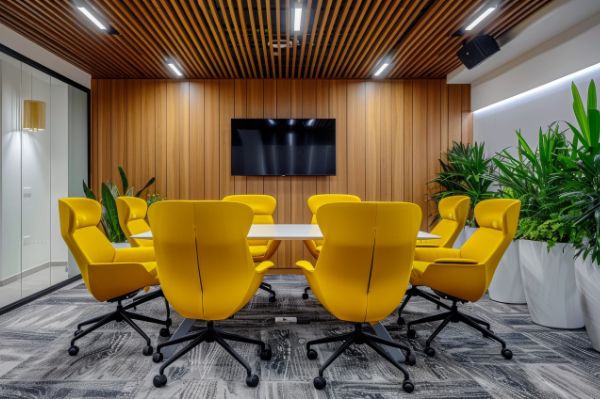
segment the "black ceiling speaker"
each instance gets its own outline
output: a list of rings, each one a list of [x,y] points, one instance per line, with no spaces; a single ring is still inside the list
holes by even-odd
[[[499,51],[500,47],[495,39],[489,35],[479,35],[469,41],[464,43],[462,48],[459,50],[457,54],[462,63],[469,69],[471,69],[493,54]]]

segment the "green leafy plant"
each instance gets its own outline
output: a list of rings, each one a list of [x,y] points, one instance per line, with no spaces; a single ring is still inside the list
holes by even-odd
[[[521,203],[521,216],[516,237],[524,239],[547,242],[549,249],[557,243],[576,243],[580,241],[580,234],[570,221],[573,212],[570,208],[571,199],[561,196],[570,168],[570,157],[572,153],[572,149],[558,123],[552,123],[545,132],[540,128],[538,135],[537,147],[533,149],[524,138],[520,131],[516,132],[518,144],[516,156],[505,149],[497,155],[493,161],[496,166],[496,174],[489,176],[499,184],[500,196],[519,199]]]
[[[442,189],[433,195],[433,199],[437,202],[444,197],[458,195],[465,195],[471,198],[471,213],[467,223],[471,226],[475,226],[475,222],[473,216],[473,210],[476,204],[485,199],[493,198],[496,194],[490,189],[493,182],[492,176],[494,171],[494,165],[491,158],[486,157],[483,143],[466,144],[454,142],[452,146],[443,157],[439,160],[441,169],[437,177],[430,182],[437,183]]]
[[[111,242],[126,242],[127,239],[119,224],[117,208],[115,199],[122,195],[139,197],[151,186],[156,182],[154,176],[146,182],[142,189],[135,191],[134,187],[129,185],[129,181],[126,173],[123,168],[119,165],[118,170],[121,182],[121,191],[118,186],[111,182],[103,182],[101,186],[101,197],[100,201],[102,205],[102,214],[101,223],[107,236]],[[83,189],[86,197],[95,200],[99,200],[93,192],[84,180],[83,182]],[[161,199],[160,194],[150,194],[147,199],[148,206]]]
[[[582,256],[585,260],[589,255],[596,264],[600,264],[600,113],[598,109],[595,83],[592,79],[588,87],[587,104],[587,111],[584,106],[579,92],[575,84],[571,84],[573,99],[573,110],[578,126],[568,123],[573,135],[572,155],[567,160],[571,164],[570,178],[566,180],[565,188],[560,197],[572,200],[570,211],[572,215],[569,219],[578,230],[583,239],[575,245],[577,250],[576,256]]]

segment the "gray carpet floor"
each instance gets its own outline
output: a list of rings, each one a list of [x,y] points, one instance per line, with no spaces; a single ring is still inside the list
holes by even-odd
[[[159,367],[141,354],[143,342],[125,323],[112,323],[82,339],[78,356],[69,357],[67,349],[77,322],[111,310],[111,305],[98,303],[91,298],[80,281],[0,317],[0,398],[267,398],[360,398],[379,399],[405,397],[422,398],[600,398],[600,354],[592,350],[584,330],[553,330],[533,324],[525,306],[500,304],[487,299],[465,306],[466,310],[490,322],[494,331],[507,341],[514,354],[513,360],[504,360],[500,354],[500,346],[461,324],[452,324],[433,342],[438,354],[432,359],[422,353],[425,339],[438,323],[422,325],[415,340],[406,340],[404,329],[396,325],[393,314],[384,322],[394,338],[411,344],[417,352],[417,365],[408,368],[415,386],[413,394],[403,393],[401,386],[401,374],[366,346],[353,346],[326,371],[328,385],[324,391],[316,391],[311,383],[320,363],[336,349],[338,344],[318,346],[319,360],[311,361],[306,358],[304,344],[307,340],[350,330],[351,326],[336,320],[323,309],[313,297],[306,301],[301,299],[301,292],[306,283],[302,276],[279,276],[268,278],[278,292],[278,302],[269,304],[267,294],[259,292],[250,304],[232,319],[218,324],[227,331],[259,337],[269,343],[275,351],[272,360],[265,362],[258,358],[255,347],[243,344],[232,344],[251,364],[261,378],[258,388],[248,388],[245,384],[245,371],[216,344],[202,344],[168,368],[169,382],[165,388],[153,388],[152,379]],[[409,304],[405,314],[407,321],[436,312],[435,306],[417,298]],[[138,312],[164,318],[163,303],[157,300],[138,307]],[[310,324],[275,323],[275,316],[294,316]],[[159,326],[144,324],[143,328],[156,342]],[[175,314],[174,321],[177,326],[182,319]]]

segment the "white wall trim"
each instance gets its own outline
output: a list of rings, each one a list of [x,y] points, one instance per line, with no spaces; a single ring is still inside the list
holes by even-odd
[[[78,83],[87,88],[91,88],[91,75],[85,71],[73,65],[28,39],[4,25],[0,23],[0,43],[7,47],[60,74]]]

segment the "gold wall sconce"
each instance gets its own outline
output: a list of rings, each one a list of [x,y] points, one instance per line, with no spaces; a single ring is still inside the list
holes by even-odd
[[[42,101],[34,100],[24,100],[23,115],[23,129],[31,132],[35,132],[42,131],[46,129],[46,103]]]

